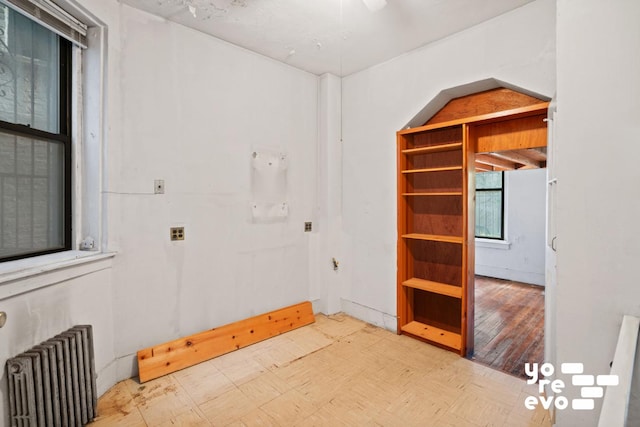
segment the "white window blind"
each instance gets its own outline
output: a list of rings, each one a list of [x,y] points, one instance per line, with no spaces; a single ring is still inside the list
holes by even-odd
[[[0,2],[29,17],[64,38],[84,48],[87,46],[86,42],[87,26],[79,21],[52,2],[48,0],[0,0]]]

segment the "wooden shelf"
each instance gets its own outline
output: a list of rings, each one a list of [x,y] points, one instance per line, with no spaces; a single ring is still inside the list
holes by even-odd
[[[457,150],[462,148],[462,142],[457,143],[441,144],[438,145],[428,146],[402,150],[402,153],[406,155],[415,155],[431,153],[447,151],[452,151]]]
[[[398,247],[398,330],[414,338],[421,339],[460,353],[466,346],[461,339],[465,332],[462,307],[465,302],[465,292],[464,259],[466,247],[466,209],[467,181],[465,170],[467,160],[467,128],[461,124],[449,127],[421,128],[421,132],[411,135],[409,131],[398,132],[398,233],[400,240]]]
[[[408,287],[425,291],[435,293],[452,297],[460,299],[462,298],[462,287],[416,278],[412,278],[403,282],[402,285]]]
[[[462,196],[462,192],[415,192],[413,193],[402,193],[403,196]]]
[[[459,236],[454,236],[434,235],[414,233],[410,233],[401,236],[404,238],[418,240],[434,241],[439,242],[453,243],[457,243],[462,244],[463,242],[463,238]]]
[[[456,333],[451,332],[429,325],[417,321],[413,321],[401,327],[402,331],[421,338],[458,350],[461,350],[461,335]]]
[[[430,168],[421,169],[417,169],[405,170],[401,171],[403,174],[418,173],[439,172],[446,171],[462,170],[462,166],[450,166],[446,167]]]

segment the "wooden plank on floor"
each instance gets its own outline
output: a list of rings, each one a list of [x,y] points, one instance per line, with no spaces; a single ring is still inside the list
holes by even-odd
[[[315,322],[311,303],[307,301],[301,303],[192,335],[138,351],[139,378],[141,383],[163,376],[272,337]]]

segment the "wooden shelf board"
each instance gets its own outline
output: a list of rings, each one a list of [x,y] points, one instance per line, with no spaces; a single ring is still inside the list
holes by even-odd
[[[402,193],[403,196],[462,196],[462,192],[415,192],[413,193]]]
[[[417,321],[413,321],[401,327],[402,331],[421,338],[455,349],[459,351],[461,348],[461,335],[456,333],[451,332],[429,325]]]
[[[462,148],[462,142],[457,143],[441,144],[438,145],[428,146],[409,149],[402,150],[402,153],[406,155],[415,155],[431,153],[447,151],[452,151],[457,150]]]
[[[541,103],[528,106],[481,115],[428,125],[406,129],[396,132],[400,135],[409,134],[459,125],[470,123],[479,123],[497,121],[519,117],[523,117],[535,115],[541,112],[546,112],[550,102],[541,102]]]
[[[436,172],[447,171],[462,170],[462,166],[449,166],[447,167],[430,168],[420,169],[416,169],[406,170],[400,171],[404,174],[415,173],[421,173]]]
[[[459,236],[454,236],[434,235],[415,233],[411,233],[402,235],[403,238],[418,240],[435,241],[439,242],[456,243],[463,243],[463,238]]]
[[[452,297],[460,299],[462,298],[462,287],[416,278],[412,278],[403,282],[402,285],[408,287],[425,291],[435,293]]]

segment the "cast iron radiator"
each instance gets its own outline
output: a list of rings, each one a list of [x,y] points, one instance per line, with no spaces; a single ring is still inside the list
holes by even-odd
[[[97,402],[96,381],[92,328],[89,324],[74,327],[7,361],[6,366],[8,387],[10,427],[79,426],[87,424],[97,416]]]

